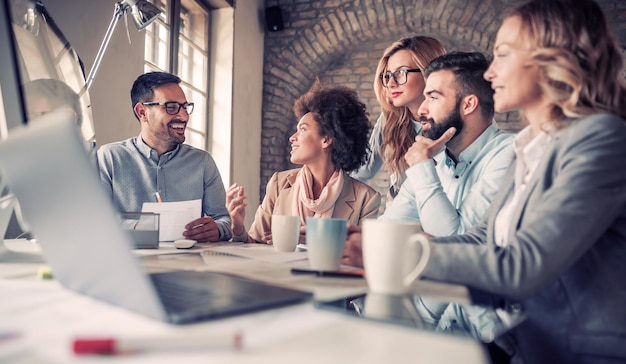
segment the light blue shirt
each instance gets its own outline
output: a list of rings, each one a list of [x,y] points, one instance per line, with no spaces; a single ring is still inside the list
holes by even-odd
[[[378,119],[372,131],[369,141],[369,145],[371,152],[366,163],[360,167],[357,171],[350,175],[361,182],[366,183],[371,179],[375,177],[384,164],[384,161],[380,153],[382,144],[382,140],[383,114],[381,114]],[[390,187],[394,187],[398,191],[405,178],[404,175],[399,176],[394,173],[390,174]],[[420,135],[422,130],[421,123],[411,120],[414,128],[417,134]]]
[[[213,218],[218,226],[221,240],[228,240],[232,237],[231,220],[225,205],[225,189],[220,174],[214,161],[209,153],[185,144],[180,144],[173,150],[164,154],[159,157],[157,152],[144,143],[140,136],[104,145],[97,150],[98,167],[101,179],[117,210],[121,212],[140,212],[144,202],[156,202],[156,191],[164,202],[182,201],[202,199],[202,214]]]
[[[498,129],[494,121],[470,146],[460,153],[457,164],[444,152],[439,153],[434,159],[421,162],[409,167],[406,172],[407,178],[396,197],[380,218],[386,220],[404,220],[420,222],[424,231],[435,236],[445,236],[461,234],[476,224],[486,211],[497,192],[504,176],[513,159],[514,155],[511,145],[513,135]]]

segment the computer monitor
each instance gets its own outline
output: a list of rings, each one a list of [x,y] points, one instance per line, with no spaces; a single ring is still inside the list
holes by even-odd
[[[20,127],[26,127],[37,120],[41,115],[61,108],[72,110],[80,127],[83,138],[94,148],[96,143],[93,119],[88,91],[82,91],[86,82],[82,64],[77,54],[59,29],[41,1],[33,0],[0,0],[0,53],[2,57],[0,64],[0,141],[8,137],[13,129]],[[0,249],[2,240],[5,236],[16,237],[19,232],[25,230],[26,224],[18,222],[12,206],[19,206],[17,202],[10,201],[10,190],[2,184],[0,175]]]
[[[56,24],[41,1],[31,0],[0,0],[3,10],[0,16],[0,51],[3,56],[3,61],[0,67],[0,83],[2,91],[5,117],[0,116],[0,132],[6,135],[15,127],[32,121],[42,114],[62,107],[74,110],[77,122],[80,126],[82,135],[87,142],[95,143],[95,133],[88,92],[83,90],[85,83],[85,74],[79,57]]]

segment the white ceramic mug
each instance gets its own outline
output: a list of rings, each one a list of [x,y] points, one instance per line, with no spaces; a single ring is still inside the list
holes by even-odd
[[[425,268],[430,256],[430,244],[428,238],[422,234],[420,223],[397,221],[391,221],[367,219],[362,222],[362,245],[363,261],[367,283],[371,292],[387,294],[405,294],[411,285],[419,276]]]
[[[291,252],[295,251],[299,240],[300,230],[300,216],[278,215],[272,215],[271,220],[272,243],[276,251],[285,252]]]
[[[339,269],[347,237],[347,225],[348,221],[346,219],[328,218],[307,218],[306,223],[306,240],[309,262],[311,269],[322,271],[330,271]]]

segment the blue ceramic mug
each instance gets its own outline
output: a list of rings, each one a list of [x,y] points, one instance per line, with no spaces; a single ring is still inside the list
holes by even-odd
[[[329,218],[314,218],[306,218],[306,240],[309,262],[311,269],[322,271],[338,270],[339,269],[347,237],[347,219]]]

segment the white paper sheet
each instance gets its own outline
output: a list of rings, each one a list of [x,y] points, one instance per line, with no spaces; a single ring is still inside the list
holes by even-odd
[[[308,258],[307,252],[278,252],[271,246],[260,244],[242,244],[244,245],[226,246],[220,246],[204,250],[202,254],[222,254],[243,257],[270,263],[280,264],[292,262],[300,260],[304,260]]]
[[[151,212],[160,214],[160,218],[159,241],[173,241],[179,239],[183,239],[184,226],[188,223],[196,219],[201,217],[202,209],[202,199],[173,202],[151,203],[143,203],[142,212]]]

